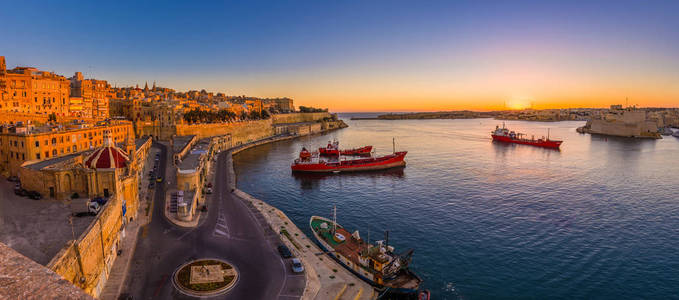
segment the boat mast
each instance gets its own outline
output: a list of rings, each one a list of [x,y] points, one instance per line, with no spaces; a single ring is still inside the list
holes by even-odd
[[[548,131],[547,140],[549,140],[550,132],[550,128],[548,128]]]
[[[395,153],[395,138],[392,138],[393,149],[393,153]]]
[[[334,205],[333,208],[333,236],[336,232],[337,223],[336,220],[336,205]]]

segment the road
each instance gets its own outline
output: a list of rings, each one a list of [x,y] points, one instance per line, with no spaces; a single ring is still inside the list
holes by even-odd
[[[157,184],[154,202],[152,221],[139,232],[140,235],[123,293],[127,293],[137,299],[192,299],[174,290],[171,280],[171,276],[177,267],[190,260],[200,258],[220,258],[232,263],[239,272],[239,280],[231,291],[215,298],[224,299],[300,299],[305,285],[305,276],[292,273],[289,260],[282,260],[275,248],[280,244],[279,235],[271,230],[262,216],[253,208],[249,208],[245,201],[233,195],[228,184],[228,174],[225,166],[227,152],[219,154],[215,168],[214,194],[207,198],[208,213],[202,216],[198,227],[190,229],[176,227],[166,219],[163,211],[167,184]],[[153,144],[161,149],[161,155],[159,167],[160,174],[166,174],[167,162],[167,148],[159,144]]]

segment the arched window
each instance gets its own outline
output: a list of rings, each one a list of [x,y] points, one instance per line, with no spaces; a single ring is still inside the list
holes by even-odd
[[[55,148],[52,152],[52,155],[55,156],[59,153],[57,151]]]
[[[72,149],[73,147],[73,152],[77,152],[77,145],[73,145],[73,146]]]

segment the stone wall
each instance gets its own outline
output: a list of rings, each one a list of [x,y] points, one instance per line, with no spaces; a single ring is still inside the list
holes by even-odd
[[[271,117],[273,124],[292,123],[305,122],[309,122],[321,120],[325,118],[330,118],[331,114],[327,112],[321,112],[317,113],[301,113],[279,114],[275,114]]]
[[[233,145],[245,143],[267,137],[274,135],[273,134],[272,119],[266,119],[268,120],[247,121],[243,122],[227,123],[204,124],[186,125],[184,124],[175,126],[177,130],[176,135],[180,136],[187,135],[196,135],[199,139],[230,134],[231,136]]]
[[[48,263],[47,267],[82,289],[94,298],[99,296],[109,275],[110,270],[116,257],[116,253],[123,223],[122,210],[122,197],[111,197],[109,201],[104,207],[88,228],[74,243],[70,242]],[[130,215],[130,207],[126,213]]]

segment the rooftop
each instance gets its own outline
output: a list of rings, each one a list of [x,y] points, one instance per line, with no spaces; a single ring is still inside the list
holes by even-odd
[[[30,164],[25,165],[26,168],[29,168],[35,170],[40,170],[46,167],[49,167],[54,165],[74,158],[83,154],[87,152],[88,151],[84,151],[82,152],[74,153],[63,156],[58,157],[40,161]]]
[[[173,153],[177,153],[182,151],[195,136],[196,135],[188,135],[186,136],[178,136],[174,137],[173,142]]]
[[[210,140],[209,138],[200,140],[198,143],[197,142],[188,154],[184,156],[178,166],[179,172],[186,171],[193,171],[198,168],[201,157],[209,150]]]
[[[137,150],[141,148],[150,138],[151,137],[145,136],[138,139],[135,139],[135,144],[136,148],[135,149]]]

